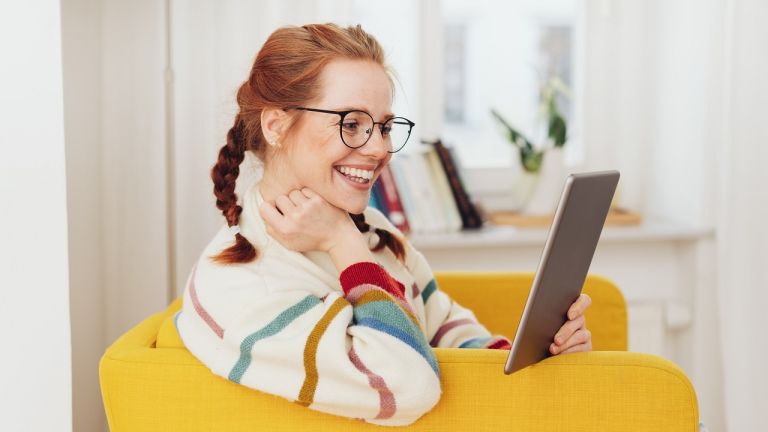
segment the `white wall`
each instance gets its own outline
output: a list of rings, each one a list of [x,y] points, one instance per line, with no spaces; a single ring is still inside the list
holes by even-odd
[[[0,305],[0,329],[3,345],[0,363],[0,431],[72,431],[71,364],[67,229],[61,50],[60,13],[58,0],[42,0],[35,2],[0,2],[0,101],[0,143],[2,150],[0,161],[0,240],[0,286],[3,290]]]

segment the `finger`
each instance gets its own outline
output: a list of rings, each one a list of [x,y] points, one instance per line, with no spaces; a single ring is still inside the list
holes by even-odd
[[[301,190],[301,191],[306,197],[311,198],[318,196],[313,190],[307,187],[303,187]]]
[[[586,352],[591,351],[591,344],[585,343],[583,344],[579,344],[561,352],[560,354],[564,354],[578,352]]]
[[[274,206],[264,201],[259,207],[259,213],[266,223],[268,228],[280,226],[283,217]]]
[[[292,202],[297,206],[298,206],[309,200],[309,198],[303,194],[300,190],[296,189],[294,189],[289,193],[289,197]]]
[[[589,295],[582,293],[577,300],[573,303],[569,309],[568,314],[568,319],[573,319],[579,316],[579,315],[583,315],[587,308],[591,305],[592,301],[591,297]]]
[[[564,344],[551,346],[551,352],[553,348],[555,354],[563,352],[574,346],[591,342],[591,332],[587,329],[580,329],[571,336]]]
[[[577,331],[582,328],[586,326],[586,320],[583,315],[578,317],[574,320],[570,320],[566,322],[556,334],[554,340],[557,345],[562,345],[566,341]]]
[[[296,208],[295,204],[285,195],[281,195],[276,198],[275,203],[277,208],[282,214],[286,214],[286,212]]]

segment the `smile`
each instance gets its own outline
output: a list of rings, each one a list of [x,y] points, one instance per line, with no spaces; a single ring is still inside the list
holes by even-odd
[[[344,166],[335,166],[335,170],[342,174],[346,178],[357,183],[364,184],[369,183],[372,178],[374,174],[374,170],[364,170],[356,168],[352,168]]]

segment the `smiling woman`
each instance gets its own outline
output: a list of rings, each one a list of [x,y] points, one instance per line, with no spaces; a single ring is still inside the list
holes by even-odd
[[[380,44],[359,26],[343,28],[328,24],[280,28],[272,34],[258,53],[247,81],[237,91],[239,111],[211,172],[217,204],[226,221],[192,269],[184,293],[183,307],[175,321],[186,348],[214,373],[242,385],[282,397],[312,409],[384,425],[409,425],[432,408],[440,398],[440,372],[432,347],[510,348],[509,339],[491,334],[471,313],[440,290],[427,261],[379,211],[367,206],[373,184],[394,153],[405,145],[415,123],[392,112],[393,86]],[[584,296],[571,307],[568,321],[553,339],[552,354],[591,349],[591,341],[582,316],[591,301]],[[250,151],[264,163],[263,177],[244,192],[240,205],[234,188],[245,153]]]

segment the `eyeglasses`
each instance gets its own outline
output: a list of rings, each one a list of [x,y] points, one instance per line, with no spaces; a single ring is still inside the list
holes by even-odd
[[[366,144],[373,134],[374,125],[378,125],[382,138],[389,148],[388,153],[394,153],[402,149],[408,140],[415,123],[403,117],[396,117],[390,118],[383,122],[376,122],[368,112],[358,110],[336,111],[302,107],[292,107],[284,110],[292,109],[330,114],[340,115],[339,128],[339,133],[343,143],[349,148],[359,148]]]

